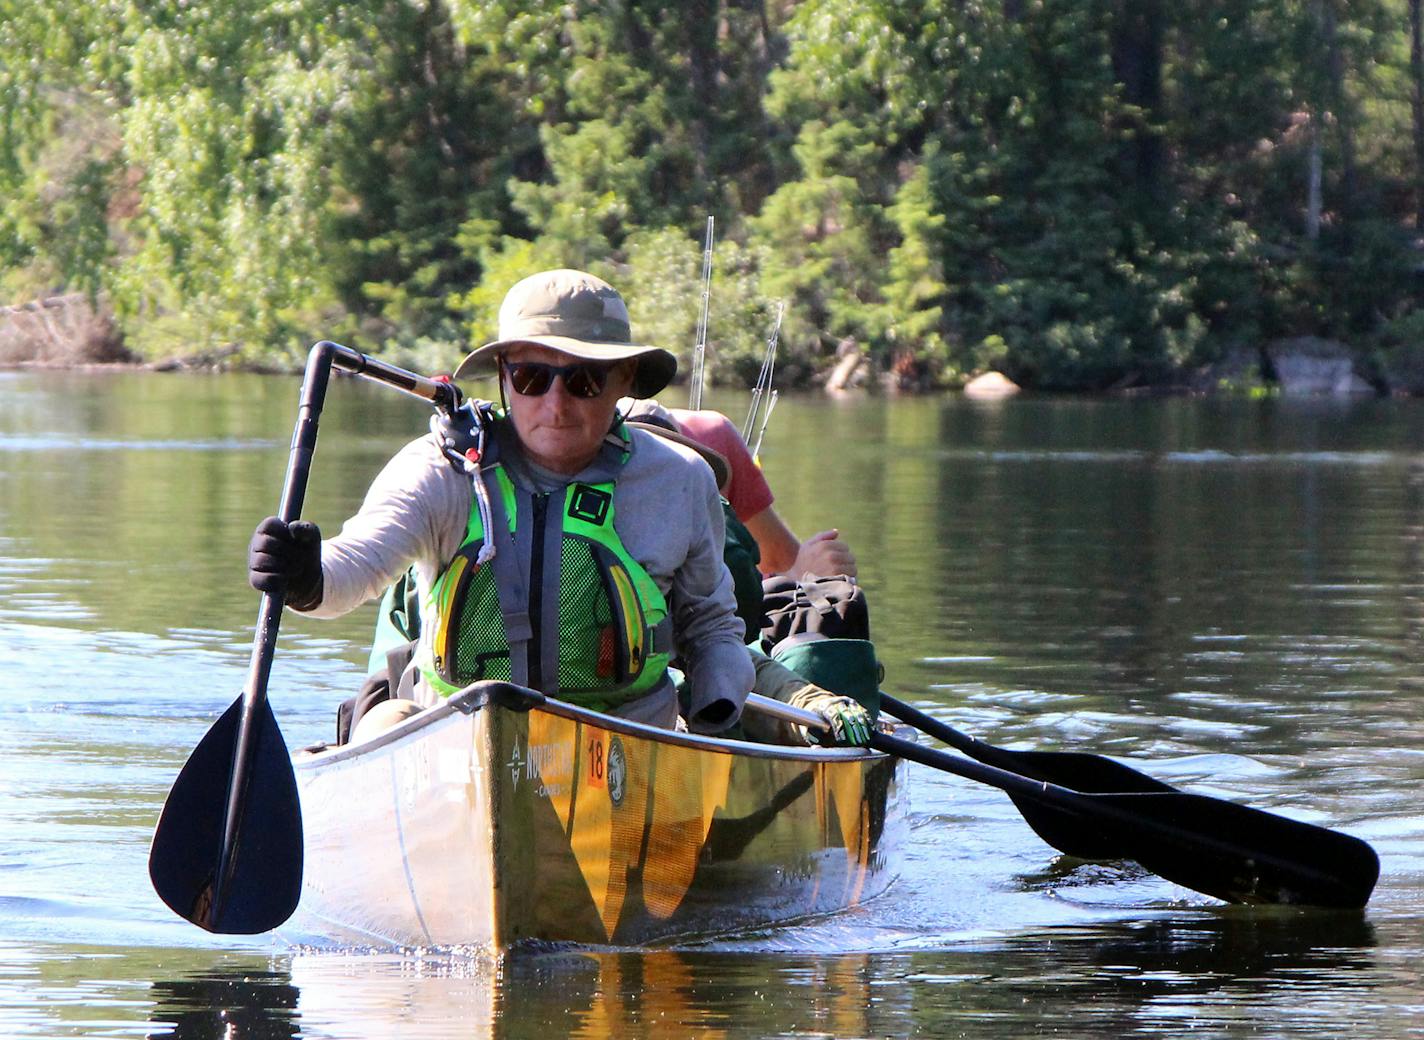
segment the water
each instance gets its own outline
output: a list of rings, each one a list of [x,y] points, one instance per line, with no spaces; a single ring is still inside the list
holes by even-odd
[[[243,686],[258,601],[245,584],[245,543],[255,521],[276,509],[296,401],[297,379],[97,373],[0,373],[0,1037],[937,1036],[1154,1035],[1393,1038],[1424,1034],[1421,775],[1424,771],[1424,403],[1384,402],[821,400],[782,397],[763,454],[784,515],[803,534],[838,525],[859,554],[890,692],[998,745],[1112,753],[1173,784],[1357,834],[1379,850],[1384,873],[1366,913],[1224,906],[1132,867],[1068,863],[1040,842],[998,791],[916,766],[904,873],[885,896],[857,910],[782,928],[648,950],[536,952],[493,963],[467,950],[340,950],[296,931],[246,938],[209,936],[168,912],[146,880],[147,843],[169,785],[197,741]],[[385,458],[425,423],[422,405],[344,378],[329,396],[305,515],[334,531]],[[285,618],[269,694],[291,747],[328,737],[336,703],[357,685],[373,615],[368,608],[336,623]],[[744,397],[710,400],[740,418]]]

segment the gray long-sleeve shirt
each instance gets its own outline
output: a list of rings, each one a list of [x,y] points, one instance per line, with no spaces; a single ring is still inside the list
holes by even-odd
[[[742,623],[736,616],[732,580],[722,558],[724,532],[722,508],[710,469],[694,452],[641,430],[630,429],[633,450],[614,483],[614,527],[625,548],[648,572],[669,603],[673,624],[675,653],[687,675],[692,695],[689,724],[693,730],[716,732],[736,722],[755,675],[741,637]],[[413,563],[422,600],[465,538],[472,504],[471,482],[442,455],[432,435],[411,442],[393,457],[373,482],[359,511],[322,547],[323,601],[310,615],[336,617],[380,595]],[[675,693],[667,686],[622,707],[617,715],[671,728],[678,713]],[[420,682],[416,699],[432,704],[437,696]],[[516,482],[523,480],[518,466],[509,467]]]

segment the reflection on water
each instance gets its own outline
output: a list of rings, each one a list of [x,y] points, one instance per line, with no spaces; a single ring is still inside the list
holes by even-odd
[[[153,984],[149,1036],[207,1040],[228,1037],[421,1038],[668,1036],[914,1036],[1123,1035],[1181,1028],[1185,1014],[1199,1035],[1264,1032],[1273,1036],[1313,1035],[1330,1008],[1311,1009],[1312,1001],[1376,1001],[1390,984],[1374,958],[1375,930],[1360,915],[1226,910],[1106,926],[1063,928],[935,953],[777,956],[679,951],[523,953],[498,962],[457,952],[392,955],[311,952],[277,959],[275,968],[231,967]],[[1407,1008],[1394,1022],[1407,1028]]]
[[[299,991],[285,971],[206,972],[170,981],[156,981],[149,994],[154,1003],[148,1036],[156,1040],[222,1040],[229,1037],[256,1040],[292,1040],[303,1035],[297,1013]]]
[[[850,400],[782,398],[762,454],[783,515],[802,533],[838,525],[859,554],[888,691],[997,745],[1113,754],[1172,784],[1346,830],[1376,845],[1384,874],[1366,915],[1221,907],[1129,865],[1067,862],[1038,840],[1001,792],[927,769],[913,772],[905,871],[886,895],[843,915],[657,950],[533,952],[494,964],[458,951],[375,952],[302,947],[308,936],[213,937],[175,918],[151,893],[146,846],[168,786],[198,739],[242,689],[258,602],[243,574],[248,533],[277,504],[296,401],[296,379],[55,373],[0,377],[0,1036],[416,1037],[670,1035],[773,1036],[1263,1035],[1371,1039],[1416,1035],[1424,994],[1424,823],[1417,800],[1424,769],[1424,404],[1412,402]],[[331,531],[352,511],[379,465],[426,422],[420,404],[342,378],[328,396],[305,514]],[[290,747],[330,737],[336,704],[357,686],[373,615],[368,609],[336,623],[284,618],[269,694]],[[744,397],[712,401],[740,416]]]

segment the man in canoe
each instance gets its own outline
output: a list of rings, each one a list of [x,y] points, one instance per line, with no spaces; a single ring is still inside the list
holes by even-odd
[[[413,665],[399,681],[399,692],[426,706],[478,679],[507,679],[590,708],[670,729],[678,719],[678,699],[666,666],[676,656],[689,679],[688,727],[699,732],[717,733],[735,724],[754,677],[722,552],[724,532],[720,500],[711,472],[695,452],[621,423],[615,409],[620,396],[653,397],[676,372],[676,359],[663,349],[633,342],[625,304],[613,287],[587,273],[556,269],[528,277],[510,289],[500,309],[498,337],[468,355],[454,373],[458,379],[493,364],[506,410],[478,407],[473,446],[452,460],[435,433],[410,443],[387,464],[339,535],[323,542],[314,524],[267,518],[256,528],[250,548],[250,582],[261,591],[285,590],[287,606],[316,617],[336,617],[378,596],[413,563],[423,617]]]
[[[756,645],[766,618],[761,577],[758,568],[760,548],[752,533],[741,523],[727,493],[735,471],[725,456],[705,443],[689,437],[669,411],[653,401],[619,400],[618,410],[630,430],[644,430],[693,450],[708,464],[720,493],[725,522],[724,561],[732,578],[738,615],[747,627],[744,636],[755,667],[754,692],[824,716],[834,743],[864,745],[873,725],[871,713],[853,698],[824,689],[770,658]],[[391,700],[391,673],[399,676],[422,627],[418,600],[413,595],[416,580],[409,570],[387,593],[380,605],[369,662],[369,674],[359,693],[338,709],[337,743],[360,742],[394,724],[418,707],[406,699]],[[824,742],[817,732],[763,715],[743,716],[741,724],[723,735],[771,743],[803,744]],[[867,698],[877,696],[876,681],[864,668],[845,670],[843,653],[833,665],[842,684]],[[469,435],[448,419],[434,424],[450,455]]]

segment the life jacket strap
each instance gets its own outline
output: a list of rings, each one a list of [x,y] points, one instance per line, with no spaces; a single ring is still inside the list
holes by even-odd
[[[650,653],[654,654],[663,653],[671,655],[674,650],[674,627],[671,615],[666,615],[651,628],[649,635]]]

